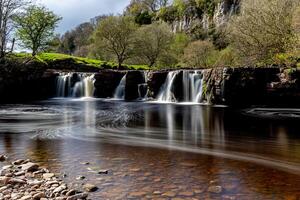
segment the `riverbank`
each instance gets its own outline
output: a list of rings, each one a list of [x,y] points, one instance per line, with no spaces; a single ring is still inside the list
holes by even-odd
[[[39,165],[28,160],[16,160],[2,167],[0,171],[0,199],[3,200],[47,200],[51,199],[62,200],[67,200],[88,199],[88,193],[80,191],[76,189],[72,189],[55,174],[50,172],[48,169],[39,167]],[[96,190],[98,187],[91,185],[84,185],[83,187],[90,192]],[[7,157],[3,155],[0,155],[0,162],[6,162]]]

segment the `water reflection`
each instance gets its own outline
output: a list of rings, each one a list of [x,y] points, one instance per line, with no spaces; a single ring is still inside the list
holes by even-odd
[[[154,199],[159,196],[151,196],[156,189],[164,191],[175,190],[178,195],[182,191],[191,191],[197,199],[210,198],[209,193],[204,192],[196,195],[195,191],[206,190],[210,182],[224,186],[225,190],[224,194],[235,195],[237,199],[268,199],[268,195],[274,193],[278,195],[293,194],[299,194],[300,179],[299,175],[300,171],[300,128],[297,120],[282,120],[259,118],[246,115],[239,111],[223,108],[195,105],[160,104],[98,100],[92,99],[76,100],[66,100],[62,99],[26,105],[5,105],[0,107],[0,151],[14,158],[28,157],[59,171],[65,171],[69,174],[74,174],[67,178],[71,182],[75,180],[74,176],[83,175],[101,185],[101,194],[95,194],[98,198],[113,199],[127,199],[132,190],[145,191]],[[114,176],[98,177],[86,171],[86,167],[78,164],[88,161],[99,169],[110,169]],[[272,182],[268,182],[271,176]],[[282,185],[283,182],[290,185]]]

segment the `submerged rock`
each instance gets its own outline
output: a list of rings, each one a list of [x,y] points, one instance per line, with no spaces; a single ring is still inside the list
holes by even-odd
[[[217,194],[222,193],[223,189],[221,186],[211,186],[208,188],[208,192]]]
[[[98,190],[98,187],[92,184],[85,184],[83,187],[85,191],[90,192],[94,192]]]
[[[2,162],[6,160],[8,158],[4,155],[0,155],[0,162]]]

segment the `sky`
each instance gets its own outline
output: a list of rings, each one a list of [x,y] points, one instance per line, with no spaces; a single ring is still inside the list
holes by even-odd
[[[63,18],[55,32],[62,34],[68,30],[74,28],[81,23],[89,21],[93,17],[103,14],[115,14],[122,13],[126,6],[129,4],[130,0],[38,0],[38,3],[44,5],[51,10],[55,12],[55,13]]]

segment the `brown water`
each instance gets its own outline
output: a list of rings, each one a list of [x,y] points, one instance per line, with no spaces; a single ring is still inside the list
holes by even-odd
[[[93,183],[101,189],[91,195],[92,199],[252,199],[300,199],[300,131],[298,109],[264,109],[234,110],[223,107],[215,107],[196,105],[159,104],[138,102],[127,103],[123,102],[87,99],[83,100],[71,100],[61,99],[22,105],[4,105],[0,107],[0,152],[9,155],[11,159],[22,158],[26,157],[38,162],[56,172],[67,173],[65,180],[76,187],[84,183]],[[222,186],[222,193],[216,194],[208,191],[210,186]],[[103,169],[108,170],[108,174],[96,174]],[[85,176],[86,180],[75,180],[79,176]],[[87,161],[90,165],[83,165]]]

